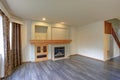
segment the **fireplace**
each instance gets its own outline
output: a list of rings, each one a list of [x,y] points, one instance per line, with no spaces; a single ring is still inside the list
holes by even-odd
[[[60,58],[65,57],[65,47],[54,47],[54,58]]]
[[[51,53],[52,51],[51,55],[52,53],[51,57],[53,61],[58,60],[69,58],[69,54],[68,56],[69,52],[70,54],[69,50],[70,52],[69,48],[69,44],[55,44],[50,46],[52,46],[52,50]]]

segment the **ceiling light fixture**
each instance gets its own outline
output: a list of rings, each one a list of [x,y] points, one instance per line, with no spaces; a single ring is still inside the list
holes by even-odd
[[[65,22],[60,22],[61,24],[65,24]]]
[[[42,18],[43,21],[46,21],[46,18]]]

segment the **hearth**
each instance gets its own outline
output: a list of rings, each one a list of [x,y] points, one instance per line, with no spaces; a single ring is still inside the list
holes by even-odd
[[[60,58],[65,57],[65,47],[54,47],[54,58]]]

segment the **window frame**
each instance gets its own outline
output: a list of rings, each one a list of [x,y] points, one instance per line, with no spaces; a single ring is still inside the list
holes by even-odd
[[[1,49],[0,54],[1,55],[3,56],[4,54],[4,43],[3,30],[3,21],[2,23],[3,19],[2,21],[2,15],[0,13],[0,39],[1,37],[0,42],[0,51]]]

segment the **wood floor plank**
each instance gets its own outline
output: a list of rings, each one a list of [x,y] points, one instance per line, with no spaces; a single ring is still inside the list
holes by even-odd
[[[55,61],[50,61],[52,60],[42,62],[32,63],[28,63],[24,64],[17,69],[11,76],[9,76],[7,80],[120,80],[120,57],[118,57],[114,59],[110,60],[106,62],[104,62],[92,59],[77,55],[74,55],[67,59]]]

